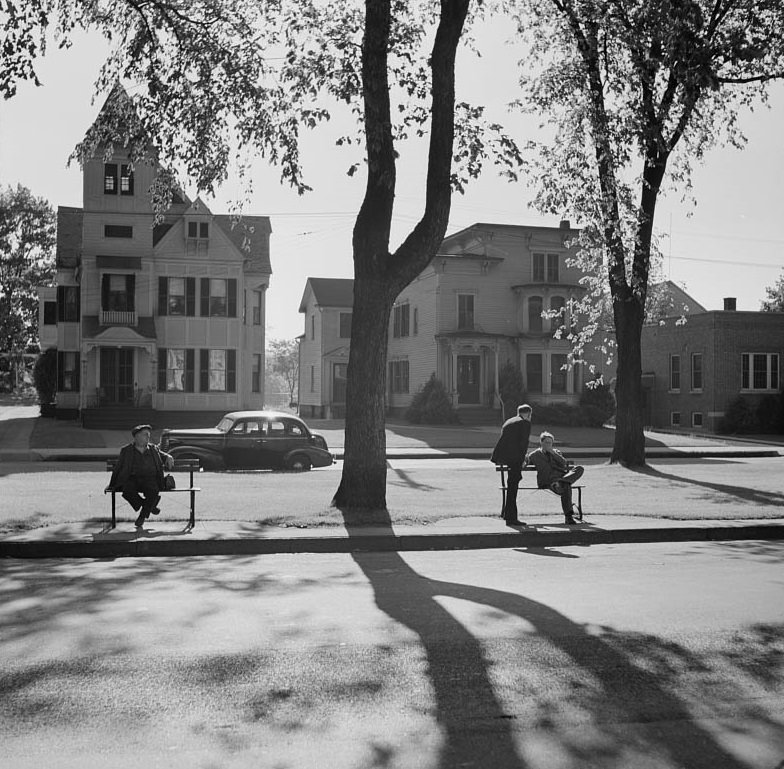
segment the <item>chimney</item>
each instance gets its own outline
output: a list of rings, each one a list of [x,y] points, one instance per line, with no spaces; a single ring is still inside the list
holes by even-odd
[[[568,219],[562,219],[559,224],[559,228],[562,229],[570,229],[570,220]]]
[[[736,311],[736,297],[725,297],[723,301],[724,303],[724,311]]]

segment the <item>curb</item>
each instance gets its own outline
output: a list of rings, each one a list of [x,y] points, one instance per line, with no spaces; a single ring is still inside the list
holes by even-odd
[[[216,555],[254,555],[277,554],[429,551],[533,547],[556,547],[605,544],[630,544],[668,542],[702,542],[764,539],[775,541],[784,539],[784,524],[750,524],[752,525],[665,527],[642,529],[577,529],[561,532],[517,531],[434,535],[430,534],[393,534],[262,539],[238,538],[175,540],[147,540],[143,539],[116,541],[0,541],[0,557],[33,559],[58,558],[181,557]]]

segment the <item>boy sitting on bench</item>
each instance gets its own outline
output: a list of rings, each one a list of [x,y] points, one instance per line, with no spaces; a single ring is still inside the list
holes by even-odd
[[[554,436],[549,432],[545,431],[540,434],[540,448],[530,453],[527,460],[536,467],[537,475],[537,486],[542,489],[548,489],[560,496],[566,525],[575,525],[579,522],[574,519],[574,507],[572,501],[572,485],[584,474],[584,467],[575,465],[570,471],[562,453],[553,448]]]

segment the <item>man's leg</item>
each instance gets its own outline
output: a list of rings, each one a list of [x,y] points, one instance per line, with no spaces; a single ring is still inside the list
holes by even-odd
[[[143,506],[143,500],[139,494],[139,487],[137,483],[134,479],[128,479],[123,486],[122,496],[132,507],[135,513]]]
[[[582,476],[584,472],[584,468],[581,466],[574,466],[571,470],[564,475],[561,480],[569,484],[576,483]]]
[[[550,485],[550,489],[560,497],[562,508],[566,523],[577,523],[573,517],[572,494],[571,484],[565,480],[566,476],[554,482]]]
[[[149,517],[150,513],[155,509],[157,509],[157,505],[160,499],[160,494],[156,481],[152,480],[150,481],[145,481],[139,484],[139,491],[143,494],[145,498],[142,510],[146,517]]]
[[[516,464],[514,465],[509,465],[507,484],[506,502],[506,506],[504,510],[504,517],[506,521],[516,520],[518,515],[516,502],[519,485],[522,477],[522,464]]]

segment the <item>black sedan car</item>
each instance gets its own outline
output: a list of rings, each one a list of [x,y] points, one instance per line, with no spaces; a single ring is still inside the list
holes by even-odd
[[[178,459],[198,458],[206,469],[283,469],[303,471],[331,465],[335,460],[322,436],[311,432],[303,420],[291,414],[272,411],[239,411],[226,414],[214,428],[185,429],[164,429],[161,434],[160,447]]]

